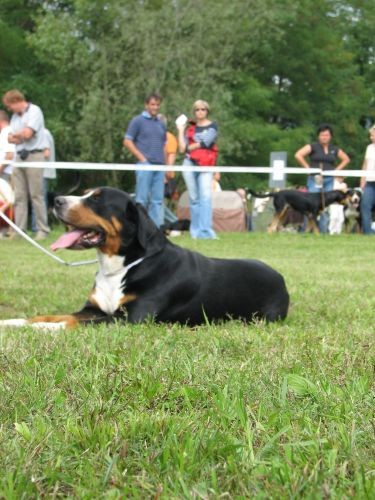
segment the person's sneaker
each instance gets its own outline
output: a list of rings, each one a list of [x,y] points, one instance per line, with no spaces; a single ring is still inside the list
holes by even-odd
[[[43,240],[47,238],[48,234],[42,231],[38,231],[35,236],[34,240],[39,241]]]
[[[182,232],[181,234],[181,231],[177,230],[171,230],[169,234],[170,237],[176,237],[181,236]]]

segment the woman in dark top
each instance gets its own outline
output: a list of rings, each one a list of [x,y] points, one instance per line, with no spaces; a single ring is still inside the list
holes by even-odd
[[[342,170],[351,160],[344,151],[331,143],[333,134],[332,129],[329,125],[321,125],[317,130],[318,141],[304,146],[295,153],[295,158],[299,164],[305,168],[320,168],[322,171],[327,170]],[[309,192],[320,192],[323,184],[323,190],[328,191],[333,190],[333,184],[334,178],[331,176],[324,176],[322,184],[321,176],[309,175],[307,185]],[[310,165],[306,160],[306,156],[310,156]],[[336,165],[338,159],[340,163]]]
[[[317,133],[318,141],[314,143],[305,145],[295,153],[295,158],[300,165],[305,168],[319,168],[323,171],[328,170],[343,170],[350,161],[350,159],[344,151],[331,143],[333,134],[332,129],[329,125],[324,124],[319,126]],[[333,190],[334,180],[334,176],[323,176],[319,175],[309,175],[307,181],[307,187],[309,192],[321,192],[323,187],[324,192]],[[321,232],[327,232],[328,228],[328,218],[323,213],[320,218],[319,225]],[[310,165],[306,159],[308,155],[310,158]]]

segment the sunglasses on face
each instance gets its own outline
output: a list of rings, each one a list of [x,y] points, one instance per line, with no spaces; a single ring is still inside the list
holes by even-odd
[[[197,108],[194,110],[195,112],[200,111],[207,111],[207,109],[205,108]]]

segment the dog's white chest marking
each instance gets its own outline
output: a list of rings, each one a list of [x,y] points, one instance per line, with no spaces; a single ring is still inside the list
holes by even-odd
[[[100,267],[99,271],[96,277],[95,289],[91,296],[92,298],[101,310],[108,314],[113,314],[118,308],[124,295],[124,279],[128,270],[124,265],[124,257],[120,256],[108,256],[98,252]]]

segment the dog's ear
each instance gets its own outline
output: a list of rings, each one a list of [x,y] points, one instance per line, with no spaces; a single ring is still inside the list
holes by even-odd
[[[152,220],[147,213],[145,209],[141,204],[137,203],[136,206],[138,213],[138,220],[137,237],[140,244],[146,251],[146,257],[157,253],[165,247],[166,243],[166,238],[162,232],[155,224]]]
[[[127,207],[127,213],[128,219],[135,227],[134,237],[138,240],[139,245],[145,250],[147,257],[154,254],[163,249],[166,243],[166,239],[162,232],[157,227],[151,219],[142,205],[131,201]]]

